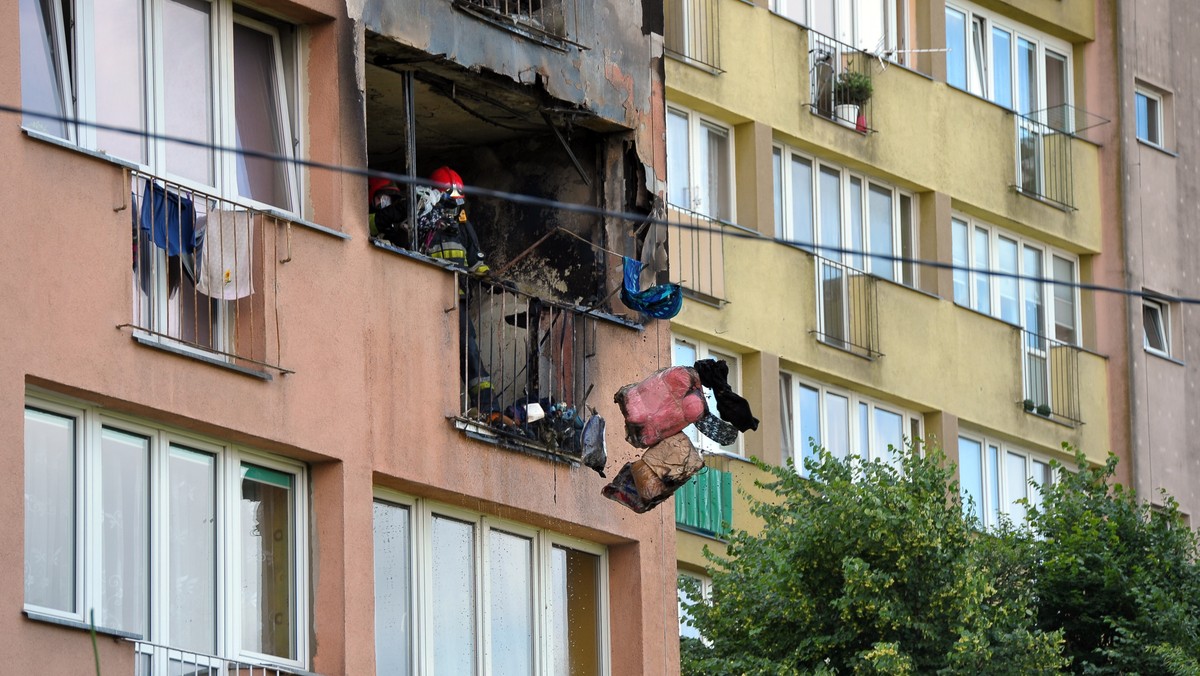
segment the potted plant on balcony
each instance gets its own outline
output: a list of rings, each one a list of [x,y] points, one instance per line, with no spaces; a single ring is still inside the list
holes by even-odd
[[[873,87],[871,79],[867,74],[857,71],[847,70],[840,73],[835,82],[833,91],[835,107],[834,112],[836,121],[845,126],[853,128],[860,132],[866,132],[866,123],[865,116],[862,112],[862,106],[868,102],[873,93]]]

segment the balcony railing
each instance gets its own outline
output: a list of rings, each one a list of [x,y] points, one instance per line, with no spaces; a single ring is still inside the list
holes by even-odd
[[[1016,188],[1025,194],[1054,203],[1065,209],[1074,209],[1073,140],[1087,130],[1109,121],[1077,107],[1064,104],[1015,117],[1016,141]]]
[[[821,341],[870,359],[883,356],[879,349],[876,277],[850,266],[820,257],[814,257],[817,277],[817,311],[818,327],[816,334]]]
[[[136,652],[134,676],[313,676],[308,672],[290,667],[249,662],[242,660],[183,650],[144,641],[134,641]]]
[[[130,202],[125,206],[131,214],[132,238],[131,291],[133,316],[130,327],[146,340],[244,367],[268,367],[286,372],[280,365],[278,312],[275,305],[279,266],[290,260],[289,224],[268,213],[168,180],[137,171],[130,171]]]
[[[556,455],[580,456],[580,434],[593,384],[588,366],[596,353],[596,319],[583,310],[530,296],[494,280],[460,274],[460,351],[457,368],[462,390],[460,418],[479,424],[493,434],[520,445],[536,447]]]
[[[720,71],[721,66],[719,36],[718,0],[666,0],[665,7],[666,12],[664,34],[665,50],[670,54]]]
[[[535,38],[546,37],[561,40],[572,41],[579,36],[579,11],[578,0],[455,0],[454,5],[459,8],[488,20],[500,23]]]
[[[1079,378],[1079,347],[1021,329],[1023,363],[1023,377],[1024,407],[1029,412],[1074,426],[1082,423]]]
[[[733,521],[732,506],[732,473],[711,468],[705,468],[675,492],[677,525],[710,536],[723,537],[729,533]]]
[[[811,109],[813,113],[865,133],[872,131],[872,106],[870,102],[870,90],[872,86],[871,63],[875,56],[823,34],[809,30],[809,52]],[[861,101],[865,91],[867,100]]]
[[[707,299],[718,300],[725,298],[724,259],[724,225],[718,220],[675,205],[668,205],[668,243],[670,274],[670,280]]]

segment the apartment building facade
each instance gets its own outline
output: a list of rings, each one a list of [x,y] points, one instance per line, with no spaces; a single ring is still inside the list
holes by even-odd
[[[1080,290],[1076,283],[1110,283],[1121,266],[1114,172],[1102,164],[1116,137],[1113,4],[1082,0],[1056,2],[936,0],[680,0],[666,3],[667,154],[672,276],[689,288],[689,301],[671,324],[677,363],[701,353],[724,357],[764,422],[697,487],[677,498],[679,573],[703,577],[703,546],[718,546],[723,521],[753,527],[737,488],[751,487],[755,471],[739,455],[801,466],[814,442],[842,457],[887,458],[887,448],[917,437],[944,450],[984,526],[1023,515],[1022,499],[1037,499],[1029,485],[1054,480],[1050,462],[1074,463],[1064,441],[1100,463],[1111,450],[1122,456],[1122,480],[1128,482],[1122,338],[1115,339],[1106,327],[1124,317],[1124,299]]]
[[[565,0],[388,2],[180,0],[21,0],[3,3],[0,100],[26,112],[2,116],[4,222],[1,383],[9,517],[0,528],[5,672],[163,674],[195,671],[318,674],[659,674],[676,672],[674,527],[665,511],[638,516],[599,494],[605,481],[580,463],[579,426],[594,411],[609,420],[609,472],[637,454],[621,440],[614,391],[659,369],[671,343],[666,325],[644,320],[615,300],[623,255],[665,263],[648,227],[607,213],[648,213],[663,191],[661,14],[653,5]],[[426,177],[445,165],[458,172],[491,276],[475,276],[430,254],[425,185],[400,186],[390,194],[408,210],[407,237],[376,238],[369,212],[367,168]],[[484,381],[491,387],[487,401],[470,393]],[[556,209],[559,200],[590,209]]]

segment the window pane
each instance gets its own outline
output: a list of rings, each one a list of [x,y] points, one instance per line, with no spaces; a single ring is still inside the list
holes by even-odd
[[[1076,306],[1075,302],[1076,292],[1075,287],[1068,285],[1074,283],[1075,276],[1074,262],[1055,256],[1053,256],[1053,279],[1057,282],[1063,282],[1067,284],[1055,284],[1053,288],[1054,305],[1055,339],[1070,344],[1077,343],[1076,322]]]
[[[989,526],[998,525],[1001,508],[999,485],[1000,483],[999,446],[989,444],[988,448],[986,469],[987,479],[987,498],[990,517]]]
[[[985,47],[986,31],[984,21],[980,16],[972,17],[971,26],[971,64],[969,88],[971,92],[981,96],[985,94],[985,85],[987,81],[987,69],[988,63],[985,53]]]
[[[812,0],[812,27],[818,32],[831,37],[836,37],[835,15],[835,0]]]
[[[1153,142],[1150,133],[1150,98],[1140,92],[1135,94],[1135,104],[1136,134],[1139,139]]]
[[[105,427],[102,432],[99,457],[101,525],[95,536],[98,540],[101,591],[97,621],[100,625],[145,636],[148,632],[148,510],[149,490],[148,481],[149,439]]]
[[[374,559],[376,668],[379,673],[400,676],[411,674],[411,638],[413,627],[411,623],[410,569],[410,511],[407,507],[376,501],[374,505]]]
[[[871,253],[886,256],[894,256],[893,233],[893,199],[891,190],[872,184],[869,190],[870,246]],[[895,262],[889,258],[874,258],[871,264],[871,272],[885,279],[895,280]]]
[[[970,307],[969,273],[967,269],[969,265],[969,253],[968,224],[957,219],[952,219],[952,263],[954,267],[953,274],[954,298],[956,303]]]
[[[822,435],[820,409],[820,394],[818,390],[802,385],[799,389],[800,423],[802,454],[804,460],[814,457],[813,445],[822,446]]]
[[[838,171],[821,166],[820,173],[820,189],[821,237],[820,244],[838,248],[842,247],[840,175]],[[818,249],[817,254],[830,259],[841,260],[842,256],[840,252]]]
[[[794,240],[801,243],[810,244],[814,242],[812,167],[811,161],[792,154],[790,166],[791,170],[791,228],[790,237]]]
[[[827,418],[826,439],[826,448],[830,453],[839,458],[847,458],[849,451],[849,402],[845,397],[829,393],[826,398],[826,414]]]
[[[707,216],[719,219],[728,219],[732,218],[729,172],[730,160],[728,135],[726,130],[702,123],[701,146],[698,151],[698,172],[703,182],[702,206],[698,211]]]
[[[978,228],[974,229],[973,269],[986,271],[990,270],[990,257],[989,234],[985,229]],[[973,273],[975,297],[975,309],[986,314],[991,314],[991,295],[990,290],[991,276],[983,273]]]
[[[216,653],[217,582],[216,511],[215,456],[172,445],[169,456],[169,589],[169,645],[186,650],[211,654]]]
[[[1037,74],[1036,45],[1029,41],[1018,37],[1017,60],[1018,90],[1018,113],[1027,114],[1038,110],[1040,105],[1039,100],[1039,86]]]
[[[901,247],[901,256],[908,261],[916,259],[915,238],[915,232],[913,226],[913,211],[912,198],[907,195],[901,194],[900,199],[899,219]],[[903,274],[902,281],[906,286],[915,287],[917,283],[916,278],[916,264],[909,262],[901,262]]]
[[[1165,326],[1162,307],[1157,304],[1149,301],[1143,303],[1144,347],[1164,353],[1168,353]]]
[[[1026,279],[1023,284],[1025,311],[1025,329],[1040,336],[1045,336],[1044,313],[1044,305],[1042,293],[1042,283]],[[1042,257],[1042,251],[1026,246],[1023,249],[1024,254],[1022,275],[1029,277],[1041,278],[1043,274]]]
[[[281,80],[277,65],[279,57],[276,38],[242,24],[234,23],[234,95],[237,148],[280,156],[292,156],[291,144],[284,139],[285,120],[280,93]],[[236,159],[238,192],[242,196],[285,209],[291,209],[289,173],[286,163],[238,154]]]
[[[557,676],[598,676],[600,672],[600,629],[602,620],[600,612],[600,556],[554,545],[552,549],[552,597],[551,601],[554,638],[553,673]]]
[[[1046,101],[1044,106],[1048,109],[1046,121],[1053,128],[1064,131],[1071,131],[1071,116],[1065,106],[1068,101],[1068,74],[1066,57],[1047,49],[1045,55]]]
[[[974,512],[979,521],[983,526],[987,507],[984,501],[983,486],[982,445],[978,442],[964,437],[959,437],[959,480],[961,492],[963,496],[963,515],[967,516],[972,505],[968,504],[968,497],[973,503]]]
[[[992,101],[1007,108],[1013,108],[1012,95],[1012,37],[1008,31],[992,27],[992,70]]]
[[[886,0],[858,0],[855,10],[857,25],[857,48],[874,53],[883,53],[888,46],[886,36],[886,26],[887,20],[885,6]]]
[[[1149,142],[1160,145],[1164,142],[1161,130],[1161,108],[1159,99],[1151,98],[1146,98],[1146,112],[1145,116],[1147,131],[1145,138]]]
[[[698,594],[691,593],[685,585],[689,583],[694,583],[699,587],[700,580],[690,575],[679,574],[677,578],[677,594],[679,614],[680,638],[701,638],[699,631],[692,625],[690,613],[686,606],[696,603]]]
[[[519,676],[533,673],[533,579],[532,540],[492,529],[489,534],[489,559],[491,638],[491,659],[492,673],[501,676]]]
[[[474,525],[435,515],[432,520],[432,559],[436,564],[436,573],[433,577],[432,602],[432,640],[434,673],[440,676],[455,676],[475,673],[475,574]]]
[[[860,252],[865,249],[864,244],[863,188],[862,181],[856,177],[851,177],[849,184],[849,193],[850,232],[848,248],[855,252]],[[858,253],[853,253],[845,258],[851,266],[859,270],[865,270],[864,257]],[[842,260],[844,255],[837,255],[837,259]]]
[[[93,0],[93,33],[95,54],[103,56],[93,59],[95,74],[95,121],[102,124],[146,131],[144,79],[143,28],[142,4],[140,0]],[[143,136],[96,129],[97,149],[118,157],[144,164],[147,160]]]
[[[1032,480],[1038,485],[1035,487],[1031,487],[1029,498],[1031,505],[1035,507],[1040,507],[1042,503],[1042,491],[1037,487],[1048,487],[1050,483],[1051,474],[1050,467],[1047,463],[1036,460],[1032,460]]]
[[[170,47],[170,58],[164,59],[164,114],[166,135],[213,143],[211,53],[210,4],[203,0],[167,0],[163,6],[163,42]],[[172,174],[188,178],[210,186],[214,185],[212,153],[211,149],[175,143],[166,143],[166,170]]]
[[[1008,513],[1013,522],[1019,524],[1025,520],[1025,506],[1017,501],[1027,498],[1028,476],[1025,457],[1009,452],[1006,456],[1006,505]]]
[[[295,613],[294,553],[295,518],[292,508],[293,477],[289,474],[244,463],[242,467],[241,531],[242,583],[242,648],[249,651],[292,659],[296,658],[293,626]]]
[[[667,116],[667,159],[668,203],[689,210],[694,210],[696,206],[691,203],[689,142],[688,137],[688,116],[670,109]]]
[[[807,25],[808,21],[807,10],[807,0],[776,0],[774,11],[796,22]]]
[[[889,451],[889,446],[899,451],[903,448],[904,442],[903,436],[904,432],[903,417],[899,414],[876,407],[874,411],[875,434],[879,448],[872,454],[892,462],[893,454]]]
[[[76,612],[76,474],[75,419],[27,408],[25,412],[24,577],[25,602],[31,605],[72,613]]]
[[[22,106],[28,111],[64,117],[65,113],[63,89],[60,79],[60,60],[66,56],[59,52],[65,42],[65,37],[61,35],[62,18],[56,14],[53,0],[19,0],[19,14]],[[67,128],[64,122],[26,115],[22,121],[23,126],[64,138],[67,136]]]
[[[870,434],[870,422],[869,405],[861,401],[858,405],[858,454],[864,459],[871,459],[877,456],[873,453],[874,449],[874,444]]]
[[[791,239],[790,227],[784,222],[783,183],[783,166],[782,149],[773,147],[772,160],[773,192],[773,212],[776,237],[783,239]]]
[[[1001,236],[998,240],[997,262],[999,271],[1013,276],[997,276],[997,283],[999,289],[1000,319],[1013,324],[1019,324],[1020,308],[1018,295],[1019,281],[1015,276],[1019,273],[1018,262],[1018,246],[1016,242]]]
[[[952,85],[963,89],[967,89],[966,15],[962,12],[946,6],[946,14],[947,82]]]
[[[799,430],[796,429],[793,417],[794,404],[792,394],[792,379],[789,373],[780,373],[780,409],[781,431],[781,454],[783,463],[790,459],[799,466],[801,460],[796,454],[796,440]]]

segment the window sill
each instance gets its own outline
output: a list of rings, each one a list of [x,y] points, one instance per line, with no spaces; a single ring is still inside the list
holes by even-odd
[[[542,459],[575,467],[582,467],[582,458],[538,443],[528,438],[494,429],[478,421],[459,417],[451,417],[454,426],[471,439]]]
[[[1145,147],[1173,158],[1177,158],[1180,156],[1177,153],[1157,144],[1151,142],[1140,138],[1135,138],[1139,146]]]
[[[1180,366],[1186,366],[1185,362],[1169,355],[1169,354],[1148,348],[1144,348],[1145,353],[1158,359]]]
[[[714,76],[722,75],[725,71],[718,67],[698,60],[683,54],[668,49],[664,49],[665,54],[672,59]]]
[[[135,328],[132,337],[134,341],[146,347],[155,349],[230,370],[237,373],[270,382],[273,378],[271,374],[263,371],[242,366],[228,362],[214,356],[209,356],[195,350],[187,349],[141,333]],[[285,373],[290,373],[290,371],[280,369]]]
[[[1048,198],[1026,191],[1018,185],[1013,184],[1011,187],[1014,192],[1030,199],[1067,214],[1073,213],[1078,210],[1074,206],[1052,200]]]
[[[723,535],[709,531],[684,524],[676,521],[676,530],[691,534],[718,542],[724,543],[728,542],[728,535]]]
[[[840,345],[832,341],[837,339],[827,338],[822,334],[814,330],[809,332],[814,335],[818,343],[826,346],[832,349],[851,355],[869,362],[875,362],[885,355],[881,353],[875,352],[873,354],[864,354],[864,352],[872,352],[865,348]]]
[[[113,164],[132,171],[143,171],[144,168],[135,163],[102,152],[88,149],[66,140],[23,126],[22,130],[29,138],[79,154]],[[344,240],[351,240],[351,235],[306,220],[295,214],[267,205],[247,203],[237,199],[224,199],[226,201],[239,206],[264,213],[279,220],[291,223]]]
[[[26,609],[22,612],[29,620],[92,632],[93,628],[97,634],[122,639],[139,640],[143,639],[142,635],[115,629],[91,625],[87,623],[46,614]]]

